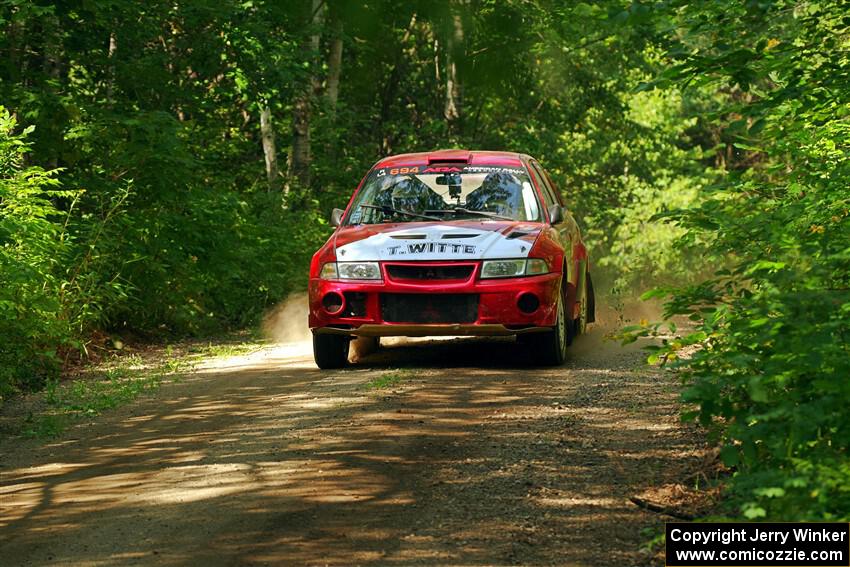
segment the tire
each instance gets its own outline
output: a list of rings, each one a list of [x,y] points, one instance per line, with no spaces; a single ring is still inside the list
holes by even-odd
[[[345,367],[348,363],[348,355],[350,338],[342,335],[326,334],[317,334],[313,333],[313,347],[314,359],[317,365],[321,369],[337,369]]]
[[[579,317],[574,322],[574,330],[573,335],[576,337],[586,333],[587,329],[589,308],[589,291],[588,280],[589,274],[586,274],[584,292],[580,301]]]
[[[560,366],[565,362],[568,343],[570,339],[571,331],[565,312],[565,300],[563,291],[559,294],[556,323],[552,330],[546,332],[518,336],[522,343],[527,344],[533,348],[533,361],[537,364],[545,366]]]

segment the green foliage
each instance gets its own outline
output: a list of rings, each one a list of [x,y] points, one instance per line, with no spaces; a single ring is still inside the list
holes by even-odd
[[[687,83],[714,88],[726,95],[724,107],[701,118],[722,132],[723,180],[705,191],[700,206],[668,215],[687,232],[685,241],[709,241],[710,258],[727,267],[697,285],[668,290],[667,316],[686,315],[695,323],[694,332],[663,347],[656,356],[670,360],[678,348],[691,343],[699,347],[689,359],[677,362],[687,386],[683,397],[698,408],[688,415],[711,429],[723,443],[721,458],[737,470],[733,486],[746,519],[850,519],[850,380],[850,136],[850,27],[846,2],[775,2],[734,4],[676,2],[682,30],[670,49],[680,61],[659,76],[655,84]]]
[[[121,334],[204,334],[254,324],[266,309],[302,285],[310,255],[328,229],[318,218],[313,198],[285,199],[283,194],[258,189],[263,175],[255,112],[261,102],[291,94],[292,79],[299,75],[291,13],[276,7],[244,2],[174,4],[153,2],[141,6],[104,1],[36,5],[0,0],[0,103],[9,108],[0,115],[0,284],[0,400],[20,388],[37,388],[56,375],[67,359],[86,354],[98,330]]]
[[[33,130],[15,133],[16,121],[4,108],[0,107],[0,338],[0,400],[21,385],[33,387],[41,385],[47,377],[54,376],[58,368],[57,348],[68,343],[71,337],[69,321],[62,317],[62,281],[57,278],[58,268],[69,251],[61,233],[62,225],[55,221],[61,215],[50,200],[70,196],[69,192],[59,190],[55,171],[48,172],[37,166],[26,166],[23,161],[29,148],[25,136]]]

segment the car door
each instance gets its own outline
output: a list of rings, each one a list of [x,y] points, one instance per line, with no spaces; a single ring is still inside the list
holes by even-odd
[[[577,305],[585,286],[586,261],[587,257],[578,225],[573,215],[565,205],[561,194],[551,181],[549,176],[536,160],[530,160],[529,164],[535,181],[540,184],[547,210],[553,205],[557,204],[561,207],[563,214],[563,221],[554,227],[558,231],[565,255],[565,263],[567,267],[567,280],[571,285],[570,293],[573,306]],[[577,316],[575,310],[573,316]]]
[[[539,166],[534,160],[529,160],[529,171],[533,181],[542,197],[545,208],[545,218],[548,218],[549,213],[554,206],[559,204],[556,196],[549,185],[547,184]],[[569,268],[571,261],[571,248],[572,232],[568,222],[562,222],[558,224],[550,227],[551,233],[550,237],[560,245],[565,255],[565,262]]]

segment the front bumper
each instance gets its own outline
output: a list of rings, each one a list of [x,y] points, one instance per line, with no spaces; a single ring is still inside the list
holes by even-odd
[[[399,336],[410,337],[445,336],[509,336],[521,334],[536,333],[547,331],[550,327],[531,327],[513,328],[498,324],[407,324],[386,323],[382,324],[364,324],[352,329],[333,327],[320,327],[313,330],[318,334],[334,334],[350,336],[379,337]]]
[[[378,282],[326,280],[314,278],[309,282],[309,325],[313,332],[365,336],[504,336],[544,331],[554,326],[557,312],[557,299],[561,282],[561,273],[555,273],[524,277],[480,280],[476,268],[471,277],[463,281],[419,280],[392,280],[384,271],[384,281]],[[392,321],[385,320],[382,311],[382,294],[418,294],[417,304],[428,303],[427,296],[447,295],[460,296],[467,294],[477,296],[477,312],[471,320],[423,322],[419,313],[410,313],[409,320],[400,320],[396,313]],[[323,298],[334,293],[343,298],[345,303],[352,303],[330,314],[322,302]],[[520,297],[530,293],[539,300],[539,306],[531,312],[524,312],[518,305]]]

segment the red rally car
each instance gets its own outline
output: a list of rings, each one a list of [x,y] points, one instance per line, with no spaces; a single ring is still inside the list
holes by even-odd
[[[337,230],[312,258],[309,285],[309,323],[313,336],[314,359],[320,368],[338,368],[347,364],[350,339],[354,337],[466,335],[514,336],[534,351],[535,361],[556,366],[564,362],[568,344],[594,320],[594,297],[587,252],[575,220],[565,206],[560,193],[537,161],[526,155],[505,152],[445,150],[388,157],[377,163],[362,180],[345,210],[335,209],[330,222]]]

